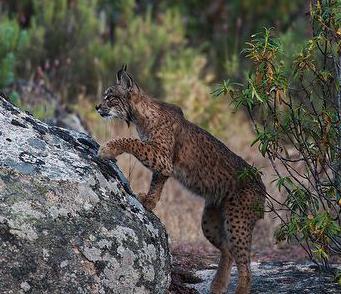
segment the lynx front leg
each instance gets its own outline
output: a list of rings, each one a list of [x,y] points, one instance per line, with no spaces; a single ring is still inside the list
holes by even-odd
[[[122,139],[113,140],[108,142],[100,147],[99,154],[100,157],[108,159],[112,159],[119,155],[123,153],[129,153],[133,155],[144,165],[148,168],[161,174],[165,176],[170,176],[172,172],[172,154],[171,152],[173,144],[170,142],[163,142],[163,144],[158,145],[151,143],[147,142],[143,142],[137,139],[131,138],[120,138]]]
[[[165,176],[157,172],[154,172],[153,174],[149,192],[146,194],[139,193],[139,197],[143,204],[146,209],[152,210],[154,209],[157,203],[160,199],[163,187],[169,176]]]
[[[100,158],[107,159],[114,159],[119,155],[123,153],[124,152],[120,152],[115,143],[115,140],[112,140],[100,146],[99,150],[98,151],[98,155]]]
[[[154,209],[160,198],[163,186],[166,181],[171,174],[173,169],[172,160],[172,151],[173,146],[172,142],[164,140],[162,144],[157,145],[149,142],[143,142],[137,139],[129,138],[124,138],[120,139],[114,140],[108,142],[99,149],[99,156],[103,158],[112,159],[125,152],[134,155],[140,162],[153,171],[153,175],[149,191],[147,195],[141,193],[139,196],[145,207],[150,210]]]

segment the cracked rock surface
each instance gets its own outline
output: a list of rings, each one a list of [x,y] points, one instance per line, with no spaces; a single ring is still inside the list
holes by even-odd
[[[167,235],[163,226],[155,215],[146,211],[130,190],[127,181],[114,163],[98,159],[96,155],[99,145],[87,135],[47,125],[22,112],[0,96],[0,293],[164,293],[170,284],[170,258]]]

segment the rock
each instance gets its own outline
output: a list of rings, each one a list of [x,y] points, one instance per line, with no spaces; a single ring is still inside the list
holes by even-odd
[[[98,144],[87,135],[48,125],[19,110],[0,96],[0,273],[0,293],[164,293],[170,284],[170,257],[166,232],[159,220],[153,213],[146,211],[130,190],[127,182],[114,162],[101,160],[96,156]]]
[[[54,93],[46,86],[43,80],[33,80],[27,81],[23,80],[19,80],[3,90],[8,94],[15,93],[18,95],[20,104],[24,106],[29,113],[37,113],[43,121],[51,125],[69,129],[80,132],[90,134],[90,130],[87,124],[75,110],[71,110],[64,104],[62,102],[61,96]]]
[[[258,261],[251,261],[252,281],[251,294],[298,293],[341,293],[341,285],[337,284],[336,279],[337,272],[341,272],[341,262],[337,259],[333,259],[333,263],[330,264],[330,270],[319,272],[317,266],[311,262],[307,260],[297,247],[292,245],[284,250],[280,250],[268,249],[263,251],[258,249],[256,254],[253,258]],[[208,294],[211,283],[217,269],[217,263],[219,262],[220,254],[218,250],[204,246],[187,244],[172,248],[172,282],[170,286],[170,294]],[[227,293],[235,293],[238,278],[237,267],[233,265],[231,273],[231,279]]]
[[[256,262],[251,262],[251,270],[253,275],[252,282],[252,288],[251,293],[256,294],[290,293],[341,293],[341,287],[334,281],[332,275],[321,274],[316,270],[316,266],[311,263],[279,262],[264,262],[260,263]],[[217,265],[212,267],[214,268],[200,270],[195,272],[193,276],[200,280],[196,283],[186,284],[187,287],[196,291],[196,293],[204,294],[208,294],[210,285],[215,273]],[[232,267],[230,286],[227,293],[234,293],[237,283],[237,270],[235,266]]]
[[[59,107],[59,108],[55,113],[55,119],[48,121],[55,125],[59,127],[65,128],[84,133],[89,134],[90,134],[89,128],[88,127],[85,121],[81,119],[80,115],[71,111],[68,109],[63,107]]]

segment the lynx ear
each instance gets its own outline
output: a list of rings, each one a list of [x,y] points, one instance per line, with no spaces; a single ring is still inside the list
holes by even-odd
[[[116,79],[117,77],[117,83],[121,84],[122,86],[128,90],[130,90],[133,88],[134,82],[131,76],[126,72],[127,68],[127,66],[128,65],[124,64],[121,69],[117,72]]]
[[[123,64],[121,68],[117,73],[116,75],[116,79],[117,83],[121,83],[120,82],[122,78],[123,73],[127,70],[127,65],[125,64]]]
[[[124,72],[122,76],[121,83],[127,90],[131,90],[133,87],[133,81],[130,75],[125,72]]]

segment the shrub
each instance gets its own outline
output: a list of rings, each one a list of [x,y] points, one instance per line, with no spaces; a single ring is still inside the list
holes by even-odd
[[[140,15],[134,16],[127,14],[123,25],[116,27],[114,40],[113,44],[107,43],[103,44],[97,43],[93,48],[93,54],[96,56],[99,63],[99,70],[101,77],[105,84],[110,83],[114,78],[115,72],[123,63],[127,63],[130,70],[135,73],[135,78],[142,83],[144,88],[150,93],[159,96],[162,94],[162,86],[157,77],[157,73],[161,65],[170,53],[179,52],[178,48],[185,42],[183,26],[181,16],[176,10],[169,10],[164,14],[160,15],[158,21],[154,21],[152,17],[152,12],[149,8],[144,15]]]
[[[99,37],[99,23],[96,13],[97,0],[85,0],[73,1],[61,0],[51,1],[33,0],[33,11],[29,30],[31,37],[30,47],[28,49],[29,54],[27,58],[29,62],[25,66],[25,72],[30,74],[40,68],[39,73],[55,91],[60,91],[64,98],[73,98],[77,92],[95,92],[98,84],[98,77],[96,74],[96,65],[90,49],[93,43],[97,41]]]
[[[339,1],[317,1],[316,6],[312,6],[311,17],[314,34],[292,61],[292,71],[287,71],[288,65],[283,63],[288,61],[285,51],[278,39],[272,37],[269,29],[263,34],[255,34],[244,51],[249,59],[254,65],[255,69],[249,76],[246,86],[240,87],[227,82],[217,90],[218,94],[229,94],[237,107],[245,107],[254,122],[256,138],[253,144],[258,144],[259,151],[270,160],[276,174],[275,181],[279,190],[286,192],[287,197],[284,202],[279,202],[269,197],[268,206],[280,218],[282,223],[276,233],[277,240],[296,240],[303,246],[312,260],[322,266],[328,265],[329,256],[341,254],[341,216],[340,212],[341,178],[341,117],[341,93],[340,89],[341,71],[341,54],[340,50],[341,36],[339,25],[341,18],[341,5]]]
[[[229,124],[231,120],[228,109],[225,102],[217,99],[213,100],[210,97],[210,88],[208,85],[214,78],[214,74],[204,74],[204,68],[207,62],[205,56],[201,54],[199,50],[190,48],[179,48],[179,52],[167,55],[160,69],[159,76],[164,88],[165,98],[168,102],[174,103],[182,108],[188,119],[198,124],[207,130],[222,138],[228,138],[230,131],[234,128],[225,128]]]
[[[17,59],[22,55],[25,48],[28,42],[29,38],[27,31],[21,30],[18,24],[15,20],[11,20],[7,18],[3,18],[0,22],[0,88],[4,88],[14,82],[16,74]]]

